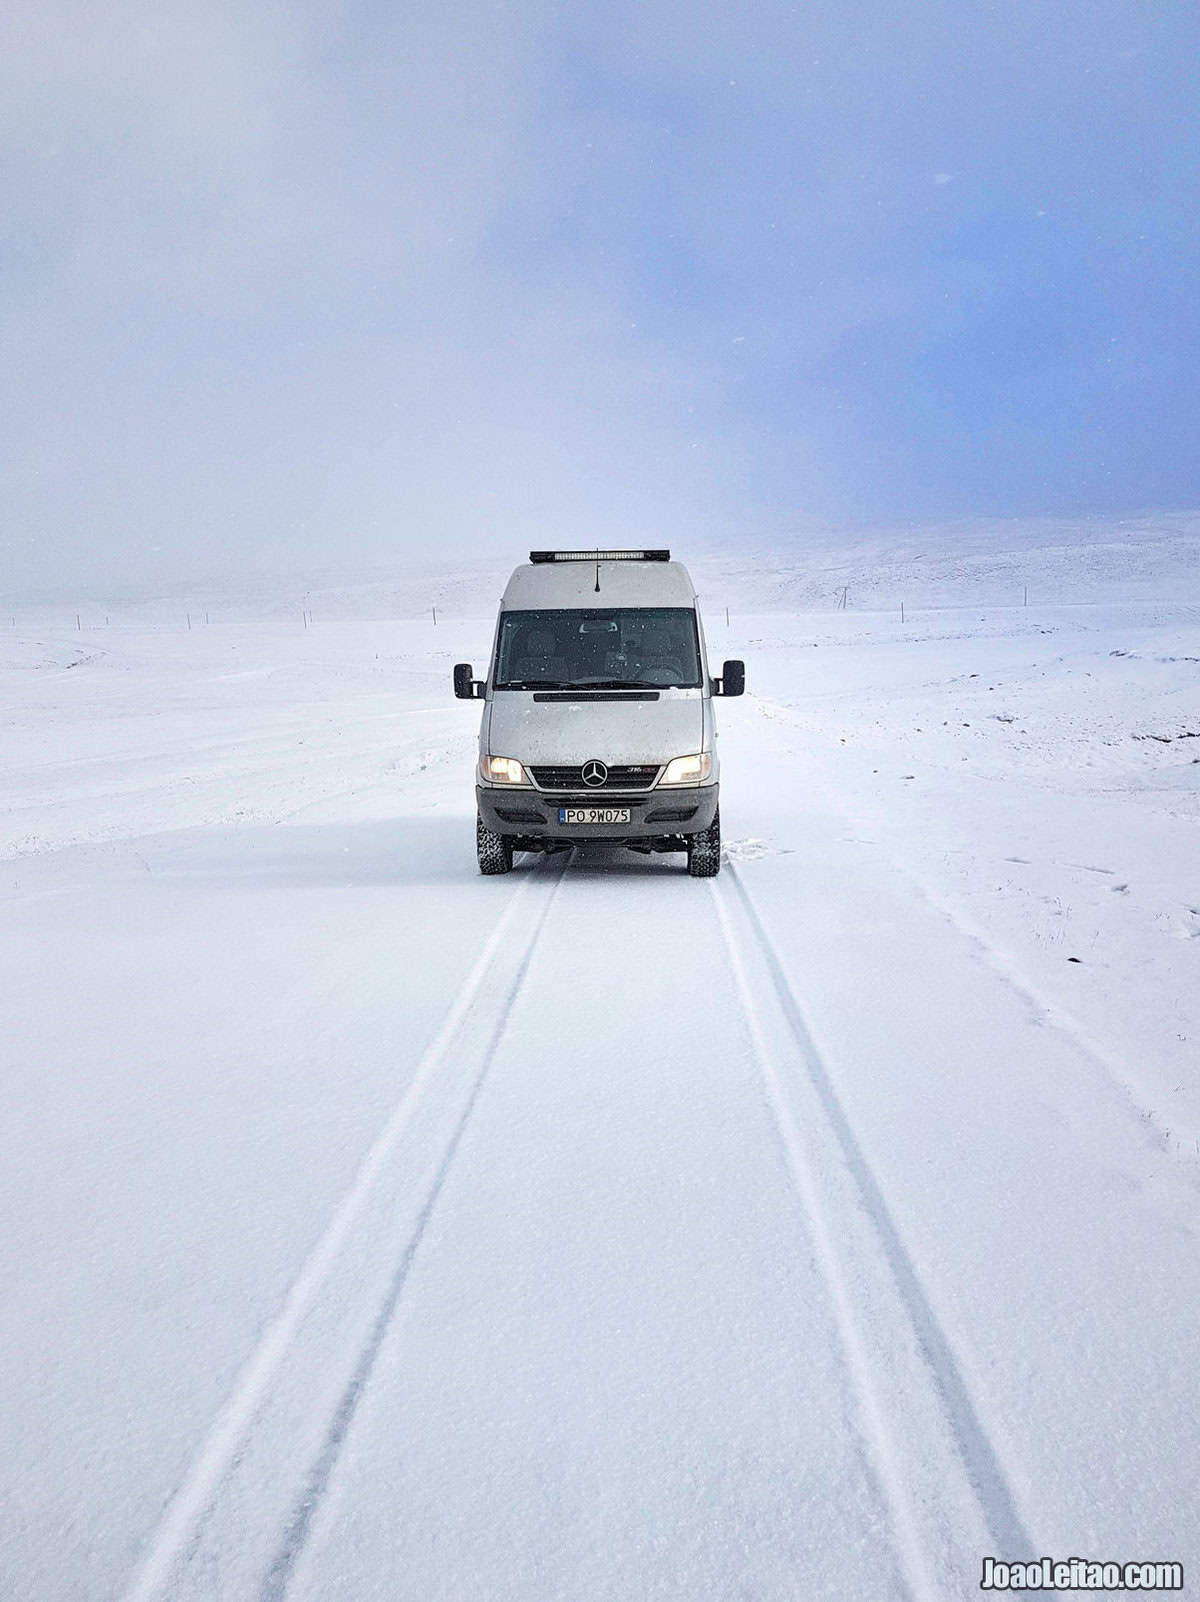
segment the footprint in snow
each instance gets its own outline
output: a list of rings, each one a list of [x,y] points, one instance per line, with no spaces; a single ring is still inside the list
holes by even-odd
[[[757,838],[750,838],[743,840],[737,840],[725,843],[724,854],[727,860],[738,861],[749,861],[775,854],[787,854],[789,848],[782,848]]]

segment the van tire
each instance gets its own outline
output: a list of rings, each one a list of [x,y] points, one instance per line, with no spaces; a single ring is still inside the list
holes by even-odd
[[[690,877],[701,878],[715,877],[719,872],[721,863],[721,842],[719,808],[706,830],[687,836],[687,871]]]
[[[487,875],[509,873],[513,864],[513,847],[511,839],[491,831],[477,813],[477,854],[480,873]]]

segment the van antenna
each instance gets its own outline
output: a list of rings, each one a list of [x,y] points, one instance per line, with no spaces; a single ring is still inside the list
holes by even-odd
[[[598,559],[596,562],[595,580],[594,593],[600,593],[600,563]]]

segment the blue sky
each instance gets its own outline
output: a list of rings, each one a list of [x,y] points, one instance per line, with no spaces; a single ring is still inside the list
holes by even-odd
[[[3,490],[8,587],[133,582],[314,566],[376,565],[484,548],[502,560],[531,543],[665,539],[680,545],[772,529],[1199,506],[1197,11],[1173,0],[1029,0],[726,6],[691,4],[252,5],[20,0],[1,20]]]

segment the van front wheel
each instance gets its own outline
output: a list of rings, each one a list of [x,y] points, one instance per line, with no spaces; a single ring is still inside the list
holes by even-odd
[[[699,878],[714,877],[719,873],[721,858],[721,843],[719,809],[714,815],[712,823],[704,830],[687,837],[687,871],[690,876]]]
[[[487,875],[503,874],[511,870],[513,863],[513,848],[511,840],[494,832],[485,825],[481,817],[477,813],[477,854],[480,873]]]

